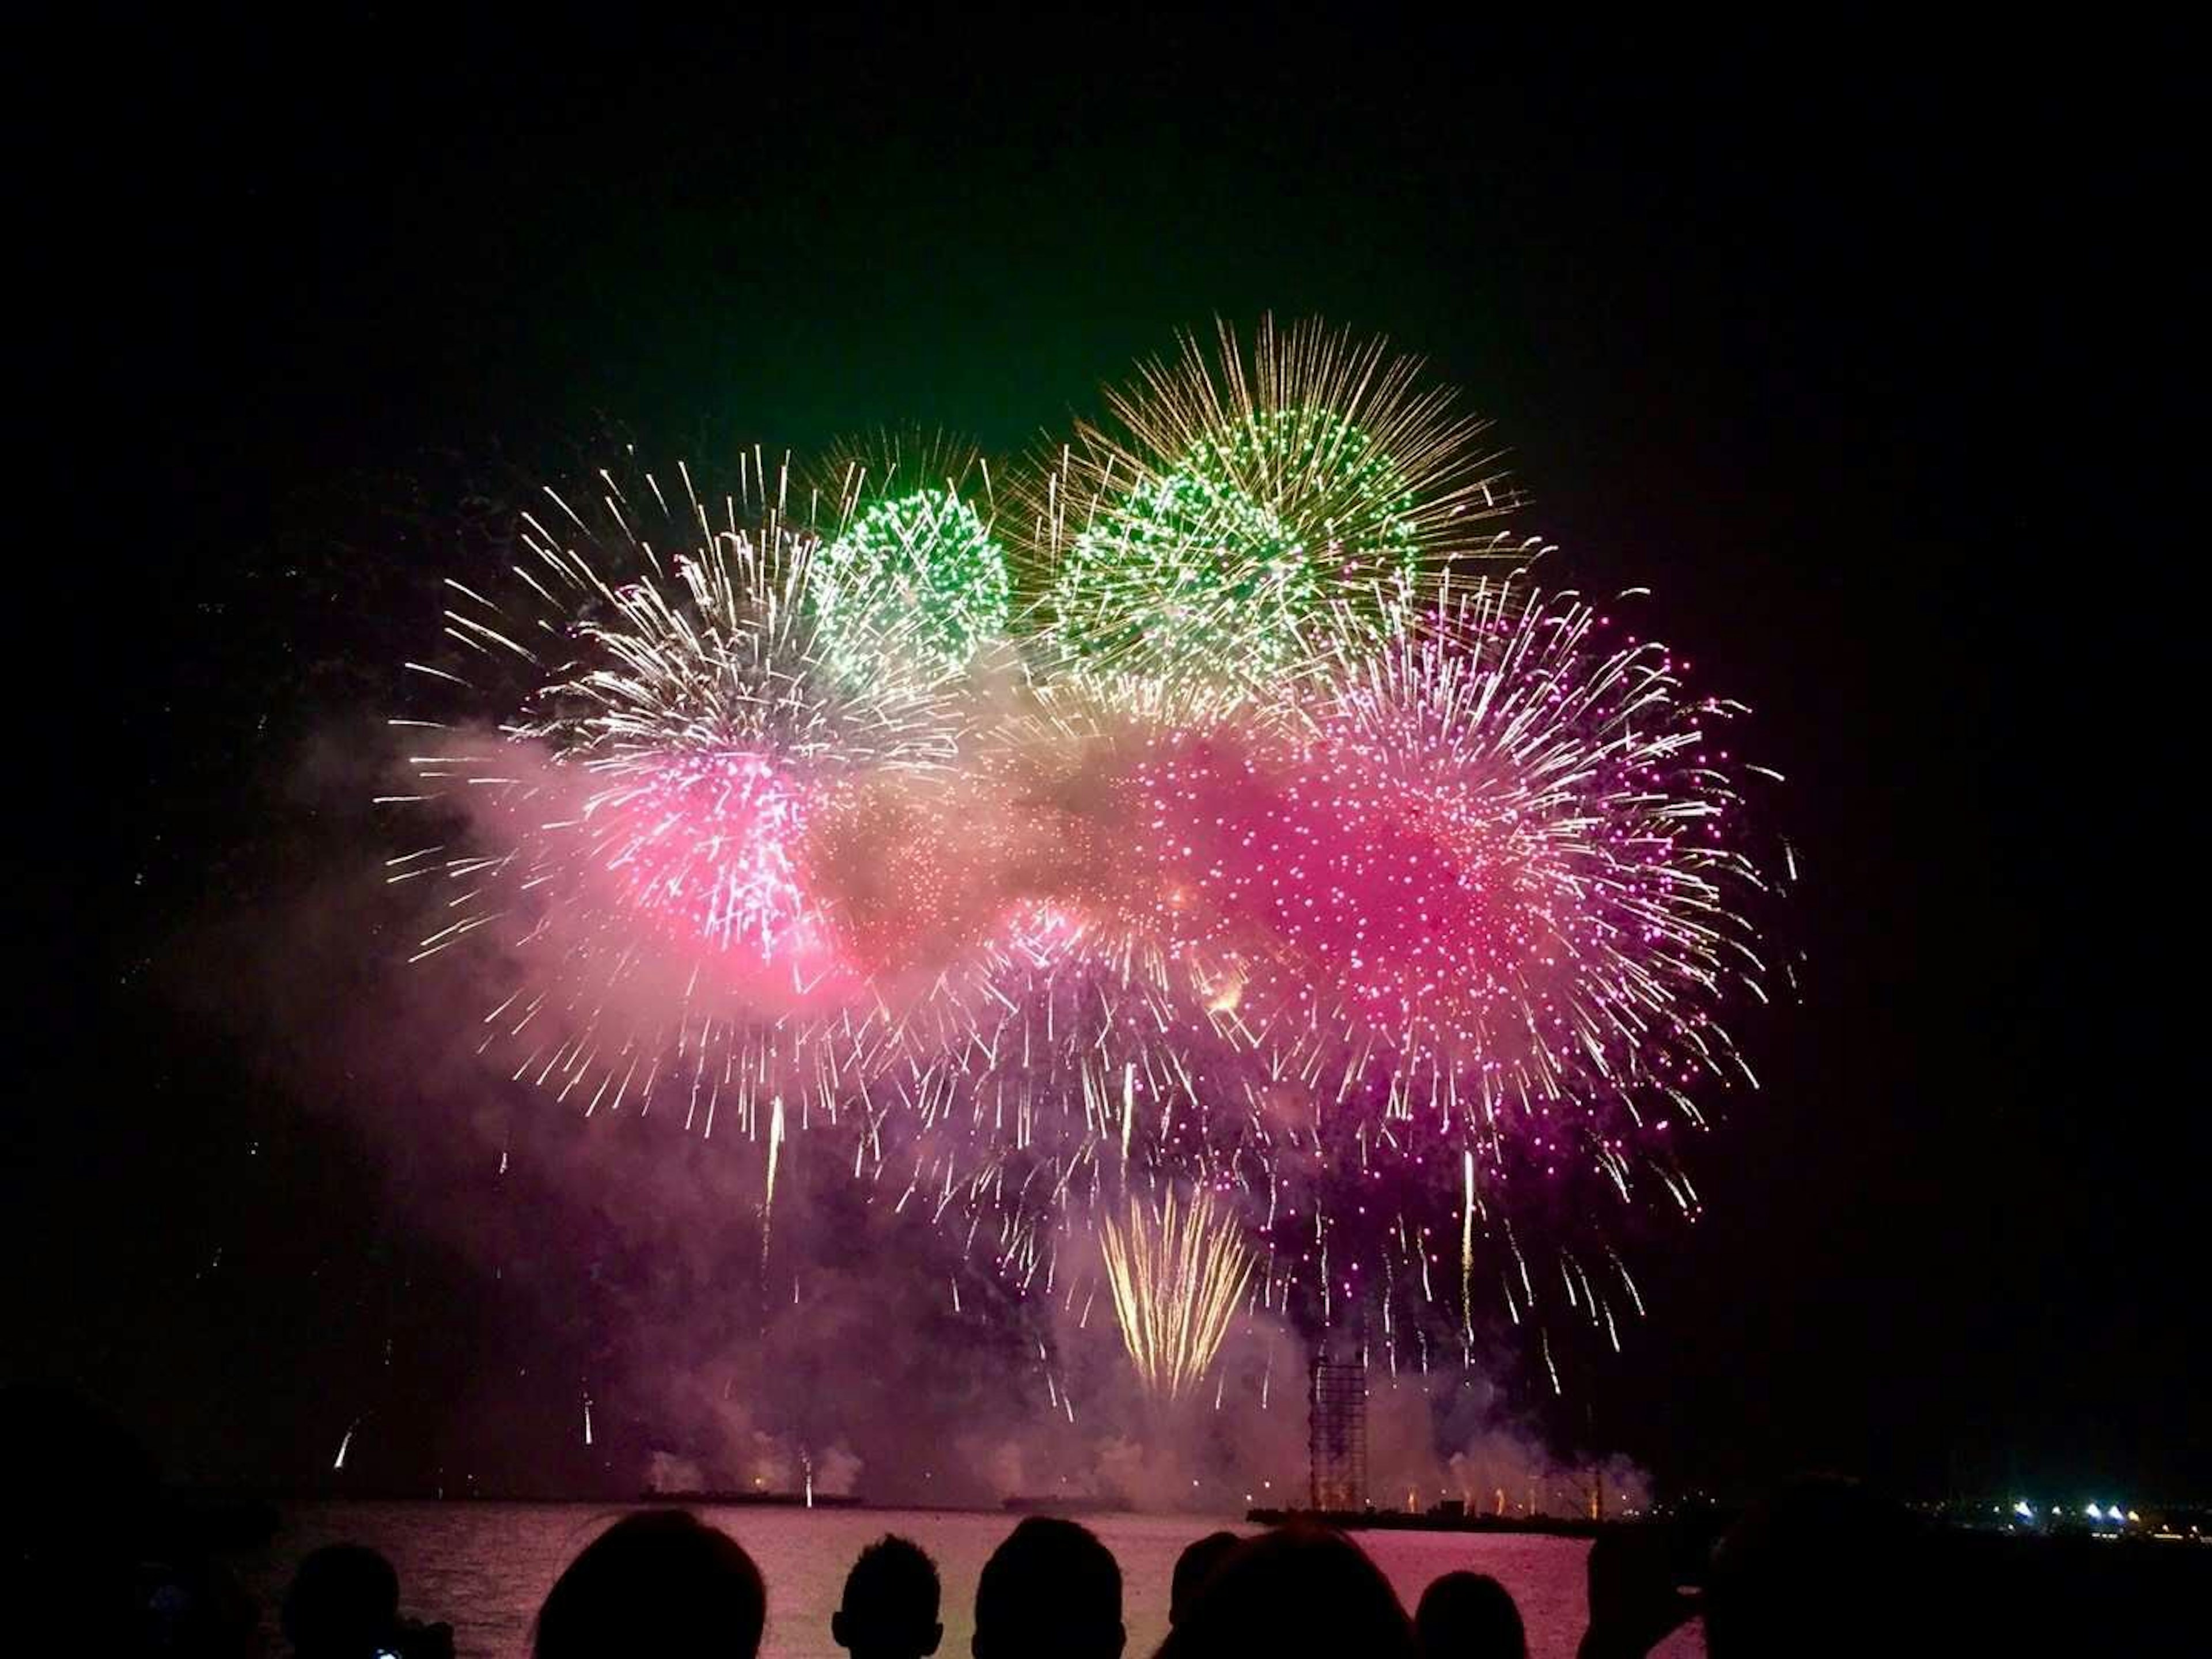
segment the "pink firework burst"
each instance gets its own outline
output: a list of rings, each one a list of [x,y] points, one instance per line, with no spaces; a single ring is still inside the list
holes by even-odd
[[[804,845],[811,814],[808,793],[783,769],[758,755],[739,750],[680,751],[617,763],[584,805],[583,817],[590,853],[615,879],[623,896],[675,940],[761,963],[798,963],[822,957],[831,947],[804,879]]]
[[[1390,1095],[1464,1103],[1493,1139],[1508,1113],[1548,1117],[1553,1103],[1607,1103],[1740,1063],[1716,1018],[1729,981],[1759,969],[1730,901],[1758,876],[1719,836],[1736,798],[1712,738],[1729,707],[1686,696],[1662,647],[1606,641],[1604,621],[1587,605],[1483,586],[1449,599],[1425,629],[1372,659],[1346,665],[1293,742],[1253,748],[1200,736],[1170,743],[1140,770],[1164,910],[1188,947],[1243,964],[1232,1012],[1251,1045],[1353,1082],[1372,1067],[1389,1072]]]

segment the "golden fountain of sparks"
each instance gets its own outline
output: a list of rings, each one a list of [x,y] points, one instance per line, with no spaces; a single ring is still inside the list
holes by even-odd
[[[1237,1235],[1232,1219],[1203,1189],[1182,1206],[1171,1192],[1155,1207],[1133,1203],[1125,1222],[1105,1219],[1099,1227],[1105,1267],[1121,1334],[1139,1378],[1148,1394],[1172,1401],[1197,1388],[1219,1350],[1252,1267],[1252,1256]]]

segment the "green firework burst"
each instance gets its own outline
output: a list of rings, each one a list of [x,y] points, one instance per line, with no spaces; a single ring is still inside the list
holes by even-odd
[[[1248,680],[1277,674],[1321,653],[1386,638],[1403,627],[1424,562],[1412,491],[1390,459],[1363,429],[1323,409],[1306,407],[1258,410],[1197,439],[1152,477],[1102,506],[1069,545],[1048,600],[1058,645],[1080,665],[1152,677]]]
[[[925,488],[878,499],[860,511],[817,556],[811,574],[811,597],[832,655],[858,656],[880,635],[887,610],[908,613],[904,632],[949,672],[962,671],[981,646],[1004,632],[1011,591],[1006,553],[969,502],[949,489]]]

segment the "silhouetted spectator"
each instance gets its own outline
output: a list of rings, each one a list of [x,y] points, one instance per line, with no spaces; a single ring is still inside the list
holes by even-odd
[[[532,1650],[535,1659],[601,1659],[614,1654],[657,1659],[699,1655],[700,1659],[752,1659],[757,1651],[765,1623],[766,1592],[757,1566],[734,1540],[684,1510],[644,1510],[628,1516],[601,1534],[571,1562],[549,1592],[536,1620]]]
[[[1681,1592],[1678,1581],[1681,1576],[1674,1534],[1667,1528],[1635,1527],[1601,1533],[1594,1541],[1586,1560],[1589,1622],[1577,1650],[1578,1659],[1638,1659],[1699,1611],[1699,1599]]]
[[[1492,1577],[1461,1570],[1437,1577],[1423,1593],[1414,1618],[1424,1659],[1528,1659],[1525,1628],[1512,1595]]]
[[[400,1619],[398,1577],[391,1562],[376,1550],[361,1545],[340,1544],[317,1549],[301,1560],[283,1599],[279,1621],[297,1659],[367,1659],[381,1651],[398,1652],[407,1659],[450,1659],[453,1645],[449,1625],[423,1626]]]
[[[1753,1508],[1724,1534],[1715,1551],[1705,1597],[1705,1641],[1711,1659],[1747,1659],[1783,1653],[1814,1659],[1832,1656],[1928,1651],[1934,1645],[1916,1641],[1913,1634],[1928,1629],[1937,1608],[1917,1580],[1919,1532],[1908,1511],[1850,1481],[1819,1478],[1794,1483]]]
[[[978,1583],[972,1650],[976,1659],[1118,1659],[1125,1644],[1120,1571],[1110,1552],[1086,1528],[1066,1520],[1032,1516],[1017,1526],[986,1564]]]
[[[888,1534],[863,1550],[846,1579],[841,1607],[830,1618],[833,1638],[856,1659],[921,1659],[935,1652],[942,1638],[939,1580],[933,1561],[917,1546],[903,1537]]]
[[[1339,1656],[1359,1656],[1361,1659],[1416,1659],[1419,1651],[1413,1629],[1387,1580],[1364,1552],[1340,1534],[1310,1525],[1291,1525],[1239,1542],[1212,1571],[1158,1652],[1157,1659],[1339,1659]]]
[[[281,1622],[283,1633],[300,1659],[368,1659],[398,1626],[399,1588],[397,1572],[388,1559],[374,1549],[361,1545],[338,1544],[315,1550],[301,1561],[282,1604]]]
[[[1588,1557],[1591,1623],[1578,1650],[1581,1659],[1638,1659],[1701,1609],[1710,1659],[1764,1659],[1771,1654],[1818,1659],[1875,1653],[1898,1655],[1948,1650],[1932,1634],[1944,1610],[1923,1579],[1921,1540],[1909,1513],[1850,1482],[1822,1478],[1795,1483],[1746,1513],[1723,1537],[1713,1553],[1702,1596],[1686,1595],[1678,1586],[1685,1572],[1665,1530],[1635,1528],[1600,1535]]]
[[[1181,1553],[1172,1572],[1170,1624],[1180,1623],[1194,1596],[1212,1571],[1239,1542],[1236,1534],[1219,1529],[1193,1542]]]

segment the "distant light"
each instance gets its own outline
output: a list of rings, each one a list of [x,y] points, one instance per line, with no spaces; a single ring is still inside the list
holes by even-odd
[[[2025,1500],[2017,1500],[2013,1507],[2014,1513],[2027,1519],[2033,1519],[2033,1511],[2032,1506]]]
[[[2137,1512],[2130,1509],[2126,1511],[2126,1520],[2131,1523],[2137,1523],[2141,1521]]]
[[[2093,1520],[2100,1520],[2104,1518],[2100,1508],[2096,1503],[2092,1502],[2086,1506],[2085,1514]]]

